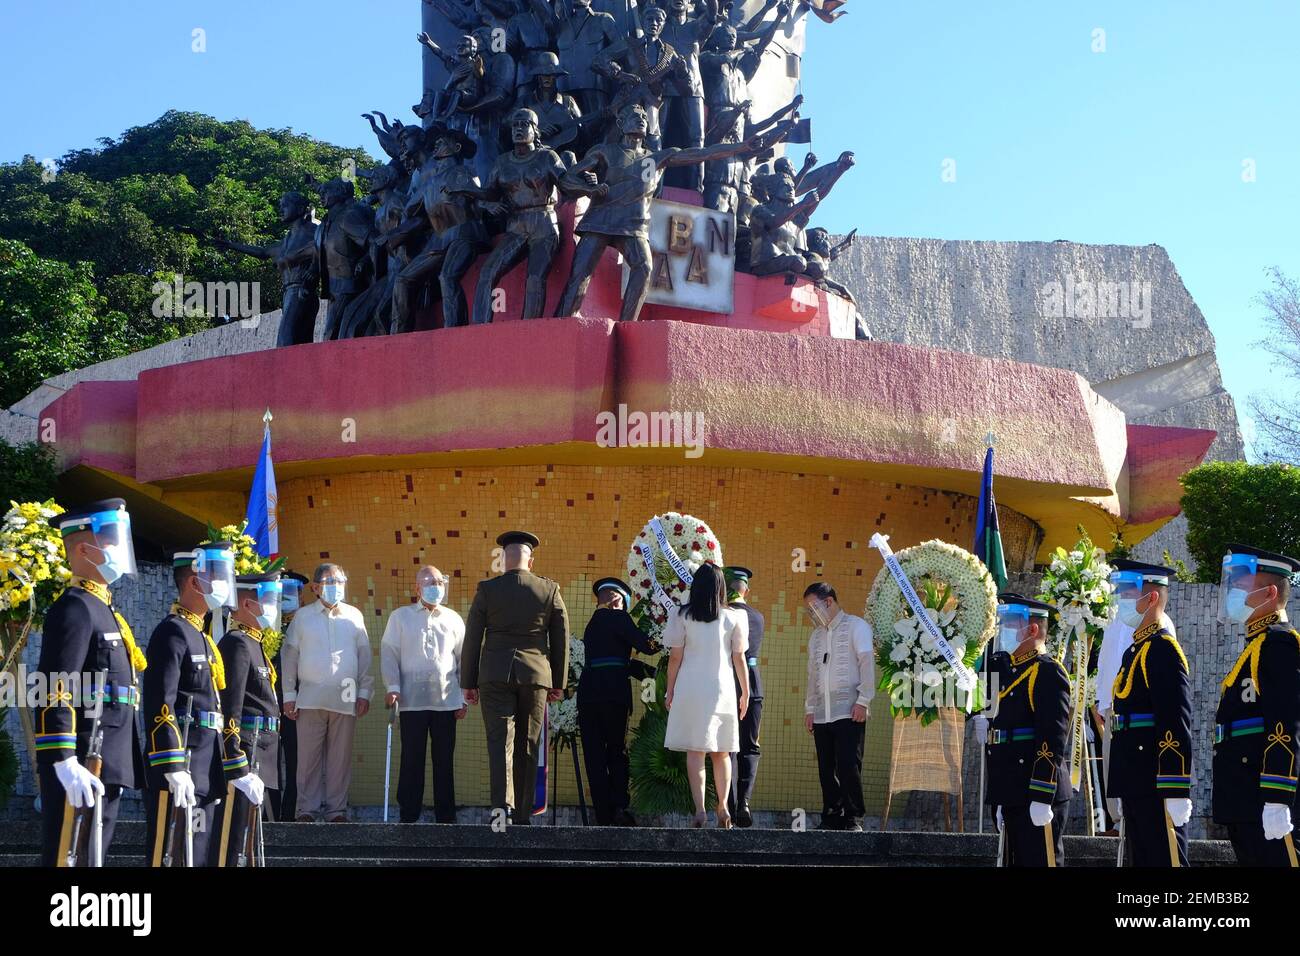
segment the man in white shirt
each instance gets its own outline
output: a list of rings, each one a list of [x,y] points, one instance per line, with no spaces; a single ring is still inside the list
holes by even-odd
[[[389,616],[381,644],[381,671],[386,690],[386,706],[399,708],[401,755],[397,795],[402,823],[417,823],[422,812],[425,783],[425,747],[427,742],[433,764],[434,804],[436,823],[455,823],[455,799],[453,765],[457,721],[465,717],[467,708],[459,683],[460,660],[466,627],[460,615],[445,604],[448,580],[436,566],[421,566],[416,577],[416,602],[397,609]]]
[[[864,619],[845,613],[839,606],[835,589],[823,581],[810,585],[804,592],[804,604],[817,626],[809,636],[805,725],[814,738],[823,798],[822,820],[817,829],[861,831],[865,808],[861,780],[866,721],[875,688],[874,652],[871,627]]]
[[[314,822],[319,813],[331,823],[345,822],[356,719],[367,714],[372,688],[370,645],[361,610],[343,602],[347,578],[340,566],[327,562],[316,569],[311,587],[320,599],[296,612],[285,637],[282,653],[285,718],[298,721],[298,822]]]

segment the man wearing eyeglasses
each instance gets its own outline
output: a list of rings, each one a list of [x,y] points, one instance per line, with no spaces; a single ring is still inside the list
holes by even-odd
[[[298,822],[314,822],[319,816],[331,823],[346,822],[356,719],[367,715],[372,688],[371,649],[361,610],[344,602],[347,575],[337,564],[325,563],[316,568],[311,587],[320,600],[297,611],[286,635],[282,651],[285,718],[297,721],[298,751]]]

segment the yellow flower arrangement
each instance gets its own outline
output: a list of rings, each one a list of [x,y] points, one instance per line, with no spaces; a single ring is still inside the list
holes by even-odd
[[[25,622],[33,599],[35,603],[35,625],[39,625],[45,613],[66,587],[72,576],[67,564],[61,534],[49,522],[65,509],[51,500],[43,502],[12,503],[0,524],[0,621]]]

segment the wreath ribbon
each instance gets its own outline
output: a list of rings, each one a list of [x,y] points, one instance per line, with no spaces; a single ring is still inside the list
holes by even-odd
[[[675,572],[682,583],[688,587],[693,583],[693,576],[686,565],[671,547],[666,534],[657,515],[648,522],[655,537],[660,552]]]

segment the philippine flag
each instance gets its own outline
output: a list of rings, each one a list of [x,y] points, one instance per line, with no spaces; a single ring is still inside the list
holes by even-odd
[[[258,554],[264,557],[274,557],[278,555],[277,491],[271,452],[270,409],[264,415],[264,436],[250,494],[246,517],[246,533],[255,540]]]

